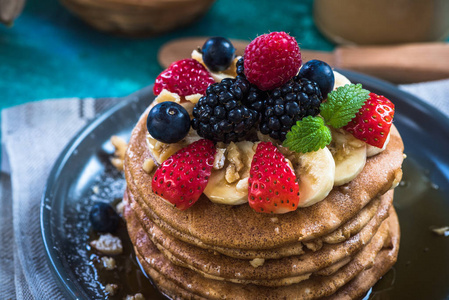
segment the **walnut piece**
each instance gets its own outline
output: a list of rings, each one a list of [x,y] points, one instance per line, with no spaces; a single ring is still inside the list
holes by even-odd
[[[125,140],[117,136],[112,136],[110,140],[112,144],[115,148],[114,157],[110,159],[112,164],[118,171],[123,171],[123,164],[127,147],[128,147],[128,145]]]
[[[117,293],[118,289],[118,285],[116,284],[107,284],[105,287],[105,292],[109,295],[113,296]]]
[[[165,89],[163,89],[159,95],[155,98],[155,102],[157,103],[168,102],[173,102],[180,103],[181,99],[179,95],[175,93],[171,93],[171,92]]]
[[[116,268],[116,262],[114,258],[106,256],[102,257],[101,256],[101,261],[103,265],[103,267],[107,270],[112,270]]]
[[[120,254],[123,252],[123,248],[121,240],[117,237],[114,236],[109,233],[100,236],[98,240],[91,241],[90,245],[97,250],[105,254],[109,255],[113,255]]]
[[[263,265],[265,261],[265,259],[260,258],[256,258],[252,260],[251,259],[250,264],[255,268],[256,268]]]
[[[145,300],[145,299],[141,293],[138,293],[134,295],[128,295],[123,299],[128,300]]]

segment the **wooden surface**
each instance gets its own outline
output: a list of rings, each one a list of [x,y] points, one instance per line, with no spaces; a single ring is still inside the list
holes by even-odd
[[[305,50],[301,49],[302,57],[304,62],[313,59],[317,59],[325,61],[334,67],[342,68],[356,71],[384,79],[394,83],[411,83],[449,78],[449,43],[423,43],[421,44],[410,44],[394,46],[381,46],[339,47],[333,52],[317,51]],[[159,51],[158,56],[158,60],[162,67],[166,68],[171,62],[184,58],[189,58],[193,49],[201,47],[207,38],[205,37],[197,37],[193,38],[186,38],[173,40],[163,45]],[[241,40],[232,40],[235,47],[237,55],[242,55],[248,42]]]

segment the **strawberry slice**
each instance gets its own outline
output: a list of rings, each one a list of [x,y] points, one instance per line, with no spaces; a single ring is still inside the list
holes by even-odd
[[[250,171],[248,198],[249,204],[255,211],[265,213],[275,213],[280,214],[296,210],[299,200],[299,189],[295,174],[293,170],[281,152],[270,142],[260,142],[257,147],[256,152],[253,158]]]
[[[194,94],[205,94],[207,87],[215,82],[208,70],[199,62],[193,59],[184,59],[172,63],[168,68],[157,76],[153,89],[154,94],[158,95],[165,89],[173,93],[177,93],[181,96],[186,96]]]
[[[194,204],[199,198],[203,192],[207,184],[210,177],[215,155],[216,149],[213,142],[205,139],[201,139],[180,150],[163,162],[160,168],[157,169],[153,177],[152,184],[152,189],[154,193],[171,203],[180,210],[185,210]]]
[[[379,148],[383,147],[389,133],[393,121],[394,113],[394,104],[389,100],[383,96],[378,95],[374,93],[370,93],[368,98],[365,103],[353,119],[343,128],[357,138],[371,145]]]

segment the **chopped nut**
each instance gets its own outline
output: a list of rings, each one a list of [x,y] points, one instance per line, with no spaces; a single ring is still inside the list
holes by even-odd
[[[256,268],[263,265],[265,261],[265,259],[260,258],[256,258],[252,260],[251,259],[250,264],[255,268]]]
[[[225,156],[226,148],[217,148],[216,153],[214,157],[214,161],[213,166],[214,169],[218,170],[224,167],[226,157]]]
[[[109,233],[99,236],[101,237],[97,240],[91,241],[90,245],[97,250],[105,254],[110,255],[120,254],[123,252],[123,248],[121,240],[117,237],[114,236]]]
[[[111,163],[117,170],[122,171],[123,171],[124,162],[123,159],[117,158],[115,157],[110,159]]]
[[[116,262],[114,258],[105,256],[100,258],[103,265],[103,267],[107,270],[112,270],[116,268]]]
[[[127,147],[128,147],[128,145],[125,140],[117,136],[112,136],[110,140],[115,149],[114,157],[112,158],[111,159],[111,163],[120,171],[124,170],[123,169],[123,164]]]
[[[185,96],[185,98],[186,100],[191,102],[192,103],[196,104],[203,95],[201,94],[193,94],[191,95]]]
[[[236,169],[235,165],[231,164],[230,163],[226,169],[225,178],[228,183],[232,183],[236,181],[240,178],[240,176]]]
[[[166,102],[168,101],[173,102],[180,103],[181,100],[179,95],[175,93],[173,93],[165,89],[163,89],[159,95],[155,98],[155,102],[157,103]]]
[[[445,226],[445,227],[436,228],[432,229],[433,232],[439,235],[447,237],[448,235],[449,237],[449,226]]]
[[[105,287],[105,292],[110,295],[113,296],[116,294],[118,289],[118,285],[116,284],[107,284]]]
[[[145,299],[141,293],[138,293],[134,295],[128,295],[123,299],[128,300],[145,300]]]
[[[147,160],[146,158],[142,166],[143,170],[148,174],[150,174],[152,171],[155,165],[153,159],[149,158]]]
[[[243,162],[242,161],[242,157],[241,152],[237,145],[233,142],[231,142],[227,148],[227,158],[230,163],[235,165],[236,171],[240,171],[244,166]]]

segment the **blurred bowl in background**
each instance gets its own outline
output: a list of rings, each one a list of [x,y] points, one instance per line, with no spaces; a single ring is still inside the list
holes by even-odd
[[[179,28],[195,21],[205,14],[213,4],[214,0],[60,0],[65,7],[80,18],[93,27],[99,30],[114,33],[133,36],[150,35],[155,35]]]
[[[337,44],[350,44],[371,45],[408,43],[415,42],[426,42],[442,40],[449,36],[449,0],[337,0],[314,0],[314,20],[317,27],[324,35]]]

